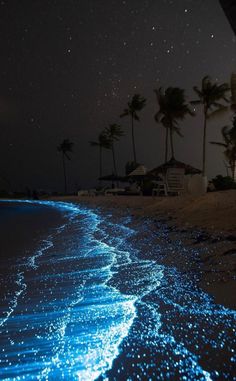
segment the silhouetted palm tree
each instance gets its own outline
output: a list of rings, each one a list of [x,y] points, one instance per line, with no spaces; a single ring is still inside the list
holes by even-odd
[[[124,133],[120,125],[116,124],[110,124],[108,128],[107,126],[104,131],[106,137],[110,143],[110,148],[112,152],[113,162],[113,167],[115,176],[117,176],[117,172],[116,161],[115,155],[114,142],[119,140],[120,137],[124,135]]]
[[[225,157],[228,162],[230,167],[233,180],[236,180],[235,175],[236,177],[236,172],[235,174],[236,168],[236,114],[233,119],[233,127],[231,128],[227,126],[224,126],[221,131],[224,142],[225,143],[219,142],[209,142],[212,144],[220,146],[225,148],[224,153]]]
[[[227,106],[221,103],[222,100],[229,102],[228,98],[226,98],[226,94],[229,90],[229,87],[227,83],[224,83],[220,85],[216,83],[212,83],[209,76],[205,76],[202,80],[201,90],[196,86],[192,87],[200,99],[189,102],[194,105],[199,105],[199,104],[203,105],[204,122],[203,131],[203,142],[202,165],[202,175],[205,176],[206,174],[206,141],[207,123],[207,119],[212,117],[227,110]]]
[[[63,169],[64,179],[64,187],[65,195],[67,192],[67,180],[66,173],[65,158],[69,160],[71,160],[68,154],[68,152],[72,152],[72,148],[74,144],[74,143],[69,141],[69,139],[64,139],[61,144],[57,147],[58,152],[62,152]]]
[[[134,120],[140,121],[138,114],[136,113],[140,111],[145,107],[146,103],[146,99],[142,97],[138,94],[135,94],[132,99],[131,102],[128,102],[128,108],[124,109],[124,111],[120,116],[121,118],[126,116],[130,116],[131,118],[131,123],[132,139],[133,155],[134,159],[134,163],[137,163],[136,156],[136,151],[134,133]]]
[[[107,149],[111,149],[111,142],[106,135],[106,134],[104,131],[100,133],[98,137],[98,141],[90,141],[90,145],[94,147],[98,147],[99,149],[99,177],[102,177],[102,150],[103,148]]]
[[[165,162],[169,161],[168,160],[168,155],[169,137],[170,139],[171,155],[174,159],[174,151],[173,134],[176,132],[179,136],[183,136],[180,131],[178,124],[178,120],[183,120],[187,114],[194,116],[194,114],[189,107],[190,106],[186,103],[184,91],[183,89],[170,87],[164,90],[160,87],[158,90],[154,90],[156,95],[159,108],[158,112],[156,113],[154,117],[157,123],[161,123],[166,128],[165,147]]]

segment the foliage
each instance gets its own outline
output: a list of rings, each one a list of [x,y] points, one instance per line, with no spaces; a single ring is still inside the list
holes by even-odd
[[[110,148],[112,152],[113,162],[113,167],[114,175],[118,176],[117,175],[117,171],[115,154],[114,143],[114,142],[119,140],[124,134],[124,133],[120,125],[116,124],[110,124],[109,126],[105,128],[104,133],[106,137],[106,138],[110,145],[109,148]]]
[[[225,148],[224,153],[226,159],[229,164],[231,171],[232,178],[235,179],[236,159],[236,114],[233,119],[233,127],[231,128],[227,126],[224,126],[221,131],[224,142],[225,143],[219,142],[211,142],[211,144],[217,145]]]
[[[146,103],[146,99],[139,94],[135,94],[132,98],[131,102],[128,102],[128,108],[124,109],[123,113],[119,116],[122,118],[122,117],[130,115],[132,117],[136,120],[139,121],[140,119],[137,113],[137,112],[142,110],[145,107]]]
[[[68,160],[71,160],[68,154],[66,153],[68,152],[72,152],[72,150],[74,143],[69,141],[69,139],[64,139],[61,144],[57,147],[58,152],[62,152],[63,156],[64,154]]]
[[[193,116],[194,114],[186,102],[184,89],[179,88],[175,87],[170,87],[165,90],[161,87],[157,90],[156,88],[154,91],[156,95],[159,108],[158,112],[156,113],[154,117],[157,123],[161,123],[166,129],[165,152],[165,163],[168,159],[168,154],[169,140],[170,138],[171,152],[172,158],[174,155],[173,134],[176,133],[180,136],[182,136],[178,122],[179,120],[183,120],[187,114]]]
[[[216,177],[212,179],[212,182],[216,190],[223,190],[236,189],[236,182],[231,178],[233,177],[227,176],[217,175]]]
[[[118,141],[120,137],[121,137],[125,134],[124,133],[120,125],[116,124],[110,124],[109,126],[105,128],[104,133],[105,136],[108,142],[111,144],[115,141]]]
[[[98,139],[98,141],[91,141],[89,142],[92,147],[98,147],[99,149],[99,177],[102,177],[102,150],[105,149],[111,149],[111,140],[110,140],[104,130],[99,134]]]
[[[191,101],[191,104],[196,105],[202,104],[206,110],[207,118],[211,118],[212,116],[217,115],[223,111],[227,110],[227,106],[221,103],[222,99],[228,104],[229,100],[226,96],[226,94],[230,89],[227,83],[224,83],[220,85],[216,83],[212,83],[210,76],[205,76],[202,80],[201,90],[195,85],[193,88],[199,99],[197,100]]]
[[[212,82],[209,76],[205,76],[202,80],[201,89],[195,86],[193,88],[199,99],[189,102],[193,105],[203,105],[204,120],[203,133],[203,143],[202,166],[202,173],[205,177],[206,169],[206,141],[207,121],[208,119],[218,115],[227,110],[227,106],[221,102],[223,100],[228,104],[229,100],[226,96],[226,94],[230,89],[227,83],[224,83],[220,85],[216,83],[212,83]]]
[[[98,141],[90,141],[90,145],[96,147],[94,146],[107,149],[110,149],[111,143],[106,134],[105,131],[103,131],[99,134],[98,139]]]
[[[146,103],[146,99],[139,94],[135,94],[132,98],[131,102],[128,102],[128,108],[124,109],[123,113],[120,116],[121,118],[127,116],[131,116],[131,124],[132,140],[133,154],[134,162],[137,162],[136,155],[136,151],[134,133],[134,120],[139,121],[140,119],[137,113],[138,112],[142,110],[145,107]]]
[[[62,152],[63,169],[64,179],[64,190],[66,194],[67,192],[67,181],[66,170],[65,161],[65,157],[69,160],[71,160],[68,154],[68,152],[72,152],[72,148],[74,144],[74,143],[69,141],[69,139],[64,139],[61,144],[57,147],[58,152]]]

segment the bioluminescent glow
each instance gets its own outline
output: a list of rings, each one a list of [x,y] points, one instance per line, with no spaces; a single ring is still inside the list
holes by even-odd
[[[11,292],[0,311],[0,378],[6,380],[75,380],[79,381],[108,380],[204,380],[232,380],[235,364],[235,311],[214,304],[211,298],[198,287],[199,272],[191,271],[191,258],[198,256],[200,249],[188,247],[177,237],[171,240],[169,231],[161,224],[158,230],[151,228],[151,222],[137,222],[130,228],[131,218],[120,218],[115,222],[113,216],[69,203],[46,201],[18,201],[56,208],[65,215],[67,223],[50,231],[49,236],[41,242],[38,248],[19,263],[12,263]],[[180,258],[180,266],[176,267],[176,257]]]

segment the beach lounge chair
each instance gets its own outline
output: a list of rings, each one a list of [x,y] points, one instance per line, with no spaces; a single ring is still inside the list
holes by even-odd
[[[79,190],[77,194],[79,196],[88,196],[89,194],[88,190]]]
[[[101,188],[96,189],[96,196],[102,196],[100,195],[104,196],[107,189],[111,189],[110,188],[109,186],[106,186]]]
[[[179,194],[184,191],[184,181],[185,169],[183,168],[168,168],[166,172],[165,177],[163,177],[163,180],[157,181],[153,181],[153,182],[155,186],[152,191],[153,196],[162,194],[163,192],[166,197],[169,194]]]
[[[178,195],[182,192],[184,191],[184,181],[185,169],[183,168],[168,168],[166,174],[165,183],[166,181],[167,194],[170,193],[177,193]]]
[[[164,193],[165,197],[166,196],[168,195],[167,190],[167,186],[164,180],[165,179],[157,181],[152,181],[153,185],[154,183],[154,188],[152,190],[152,196],[158,195],[156,196],[158,196],[162,193]]]
[[[79,190],[77,194],[79,196],[96,196],[96,189],[90,189],[86,190]]]
[[[105,196],[108,195],[116,195],[125,191],[125,189],[121,188],[109,188],[111,189],[107,189],[105,192]]]

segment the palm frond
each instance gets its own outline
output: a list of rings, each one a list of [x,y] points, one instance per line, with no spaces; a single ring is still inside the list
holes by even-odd
[[[215,119],[213,118],[218,117],[224,114],[225,114],[225,113],[228,109],[228,107],[226,106],[222,106],[222,107],[215,110],[207,114],[207,119]]]
[[[133,115],[131,116],[134,117],[135,120],[139,120],[137,117],[137,112],[142,110],[145,107],[146,103],[146,99],[139,94],[134,94],[134,95],[131,100],[131,101],[128,102],[128,106],[120,116],[120,117],[124,117],[129,115]]]
[[[200,89],[196,86],[194,86],[193,89],[197,95],[198,95],[201,100],[202,97],[202,93]]]
[[[67,153],[68,152],[64,152],[65,157],[69,160],[71,160],[71,159]]]
[[[188,102],[192,105],[198,105],[203,103],[199,100],[195,100]]]
[[[219,142],[210,141],[209,143],[215,145],[222,146],[223,147],[227,147],[227,145],[223,143]]]
[[[130,113],[129,109],[124,109],[123,113],[120,115],[120,118],[124,117],[128,115],[130,115]]]
[[[72,148],[74,144],[74,143],[69,141],[69,139],[64,139],[61,144],[57,147],[57,149],[59,152],[63,152],[64,155],[67,156],[66,153],[68,152],[72,152]]]
[[[175,133],[177,133],[178,136],[183,137],[185,136],[181,133],[181,132],[179,127],[174,127],[172,128]]]

